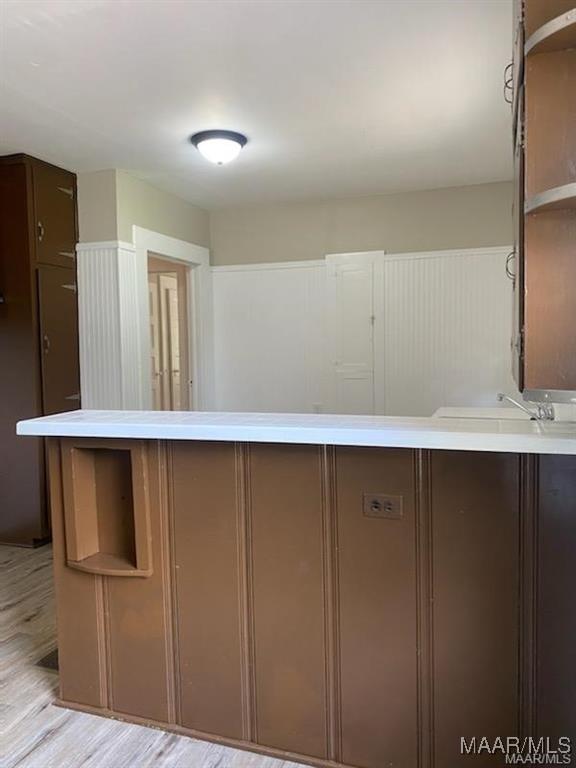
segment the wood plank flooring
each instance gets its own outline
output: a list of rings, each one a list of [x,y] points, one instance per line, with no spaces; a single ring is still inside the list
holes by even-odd
[[[38,661],[55,647],[55,617],[50,546],[33,550],[0,545],[0,768],[299,768],[295,764],[167,733],[149,728],[128,724],[68,710],[54,706],[58,681],[57,673],[36,666]]]

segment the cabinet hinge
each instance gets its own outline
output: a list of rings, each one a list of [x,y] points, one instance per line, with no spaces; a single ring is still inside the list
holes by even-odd
[[[74,198],[74,192],[73,188],[57,187],[57,189],[68,196],[72,199]]]

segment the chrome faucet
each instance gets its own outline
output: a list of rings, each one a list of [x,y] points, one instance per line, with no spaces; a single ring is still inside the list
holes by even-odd
[[[499,402],[507,401],[520,409],[529,415],[531,420],[544,421],[553,421],[555,418],[554,405],[551,403],[535,403],[536,411],[532,410],[516,399],[504,393],[498,393],[497,398]]]

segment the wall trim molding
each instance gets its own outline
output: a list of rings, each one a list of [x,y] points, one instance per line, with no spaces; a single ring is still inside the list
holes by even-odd
[[[502,253],[507,254],[514,248],[511,244],[505,244],[501,246],[493,246],[482,248],[467,248],[443,250],[437,250],[424,252],[388,253],[384,253],[382,258],[387,261],[392,261],[406,259],[411,259],[415,260],[422,259],[447,258],[452,257],[491,255]]]
[[[88,252],[98,250],[105,248],[117,248],[128,251],[135,251],[135,244],[124,241],[95,241],[93,242],[81,242],[76,245],[76,249],[77,253],[84,252]]]
[[[148,253],[156,254],[162,258],[182,263],[188,267],[189,335],[190,348],[189,353],[191,381],[189,401],[193,410],[210,410],[213,406],[214,389],[213,376],[213,324],[212,279],[209,248],[201,246],[134,225],[132,229],[136,259],[138,266],[137,286],[138,298],[138,312],[140,331],[140,408],[150,409],[152,405],[150,354],[151,350],[147,269]]]
[[[513,247],[510,243],[499,246],[491,246],[475,248],[466,248],[441,250],[409,252],[399,252],[389,253],[383,250],[360,252],[329,253],[322,259],[291,261],[252,263],[217,265],[210,267],[213,273],[246,271],[293,269],[314,268],[323,267],[330,263],[347,261],[351,259],[357,262],[362,260],[367,262],[390,261],[405,259],[428,259],[477,255],[491,255],[503,252],[509,253]]]
[[[325,259],[317,259],[313,260],[308,260],[284,262],[269,262],[242,264],[220,265],[210,267],[213,272],[224,272],[247,271],[267,270],[290,269],[315,268],[322,267],[326,265]]]

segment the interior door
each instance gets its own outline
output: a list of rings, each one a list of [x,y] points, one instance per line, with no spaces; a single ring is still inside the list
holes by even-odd
[[[328,292],[330,307],[329,329],[332,339],[332,377],[331,410],[337,413],[362,414],[374,414],[374,408],[373,271],[373,261],[362,254],[352,254],[348,257],[336,257],[328,263]]]
[[[162,373],[161,334],[160,325],[161,321],[159,309],[158,274],[149,274],[149,296],[150,318],[151,364],[152,400],[153,410],[163,410],[161,381]]]
[[[33,167],[36,220],[36,254],[38,264],[50,264],[69,268],[75,266],[76,228],[76,188],[74,175],[66,171],[44,164],[38,164]]]
[[[187,387],[187,338],[186,325],[187,321],[185,283],[185,272],[149,272],[149,296],[150,318],[152,393],[153,406],[155,410],[184,410],[188,408]],[[159,260],[153,259],[153,264]]]
[[[74,269],[51,266],[39,266],[38,271],[38,285],[42,358],[42,392],[44,415],[74,410],[80,407],[80,385],[78,351],[78,325],[76,275]]]
[[[180,342],[180,326],[178,288],[178,281],[175,274],[159,274],[160,311],[162,335],[162,353],[164,374],[162,378],[164,393],[163,399],[167,410],[182,410],[182,380]]]

